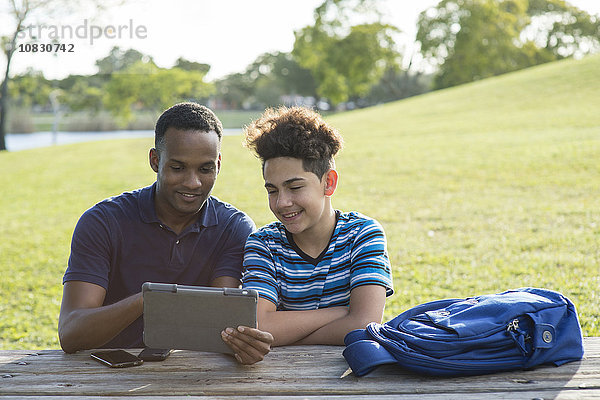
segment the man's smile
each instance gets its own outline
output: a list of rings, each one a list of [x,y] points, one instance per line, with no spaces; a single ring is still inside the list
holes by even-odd
[[[186,199],[191,199],[189,200],[195,199],[201,196],[201,194],[196,194],[187,192],[183,192],[179,191],[176,193],[178,194]]]

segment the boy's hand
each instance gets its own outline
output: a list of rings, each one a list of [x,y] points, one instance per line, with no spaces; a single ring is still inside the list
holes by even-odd
[[[227,345],[233,350],[235,357],[241,364],[250,365],[262,360],[269,351],[273,342],[273,337],[269,332],[261,331],[257,329],[244,326],[240,326],[236,329],[228,328],[221,332],[222,338]]]

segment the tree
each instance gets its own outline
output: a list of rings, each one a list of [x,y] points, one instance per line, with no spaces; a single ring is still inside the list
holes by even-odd
[[[159,68],[151,61],[140,61],[119,72],[112,73],[110,80],[105,87],[106,95],[104,103],[106,109],[126,120],[131,118],[133,108],[161,111],[179,101],[196,99],[208,97],[214,90],[214,85],[204,82],[205,73],[198,71],[188,71],[175,67],[169,69]]]
[[[8,18],[12,20],[13,24],[9,35],[0,37],[0,44],[2,47],[2,51],[6,58],[6,64],[4,78],[0,87],[0,151],[6,150],[5,139],[8,101],[9,97],[8,85],[10,74],[11,63],[17,47],[17,40],[19,36],[26,28],[27,23],[32,17],[37,16],[43,18],[50,18],[51,15],[60,12],[67,12],[67,10],[72,10],[79,6],[83,7],[93,5],[98,11],[124,2],[124,0],[107,1],[91,0],[76,3],[65,0],[10,0],[6,14]]]
[[[316,97],[316,88],[315,83],[310,71],[300,66],[294,59],[290,53],[278,52],[273,53],[265,53],[261,55],[251,64],[247,68],[245,73],[253,89],[253,96],[258,108],[263,108],[280,104],[283,96],[311,96]]]
[[[50,102],[49,95],[54,89],[52,82],[46,79],[41,71],[37,71],[30,68],[23,74],[14,76],[9,82],[9,95],[12,100],[10,103],[20,107],[27,108],[34,106],[39,106],[44,107]]]
[[[528,13],[532,19],[532,23],[527,29],[530,36],[537,46],[559,58],[575,56],[581,56],[585,54],[600,51],[600,16],[593,16],[563,0],[529,0]]]
[[[17,39],[18,35],[24,28],[25,22],[30,15],[32,11],[39,7],[43,7],[50,1],[23,1],[21,2],[11,1],[11,6],[10,15],[14,18],[15,26],[12,35],[1,37],[1,43],[3,52],[6,58],[6,62],[5,75],[0,90],[0,150],[6,150],[5,138],[8,101],[8,86],[10,69],[12,58],[16,49]]]
[[[183,70],[190,71],[197,71],[206,74],[210,71],[210,64],[201,63],[190,61],[181,57],[176,60],[175,67]]]
[[[424,58],[434,65],[439,66],[439,72],[435,79],[435,88],[441,88],[451,86],[508,72],[560,58],[568,54],[573,55],[585,45],[591,43],[593,47],[598,48],[598,22],[588,14],[569,5],[563,0],[443,0],[436,6],[424,11],[419,16],[417,38]]]
[[[65,95],[59,97],[60,103],[66,105],[71,111],[91,111],[95,113],[99,112],[103,107],[103,99],[104,95],[102,86],[93,84],[90,77],[82,76],[78,76],[78,78],[68,90],[64,90],[61,92]]]
[[[277,86],[281,94],[308,96],[312,96],[316,95],[316,89],[314,80],[309,70],[300,66],[290,53],[279,52],[273,53],[265,53],[259,56],[252,64],[247,67],[246,72],[252,78],[257,81],[264,80],[269,80],[271,84]]]
[[[63,79],[57,82],[58,89],[60,89],[62,94],[59,98],[60,103],[66,105],[70,110],[77,111],[87,110],[97,113],[103,108],[104,86],[111,76],[97,74],[95,75],[70,75]]]
[[[395,48],[394,34],[398,32],[398,28],[377,22],[358,24],[350,27],[350,21],[355,21],[363,12],[375,19],[379,16],[373,1],[326,0],[315,11],[315,24],[295,32],[295,41],[292,53],[299,65],[311,71],[316,82],[318,95],[327,98],[333,105],[343,102],[352,97],[365,95],[373,84],[377,83],[386,69],[397,63],[398,52]]]
[[[114,46],[106,57],[97,60],[95,63],[98,68],[98,73],[101,75],[111,75],[112,73],[122,71],[135,64],[141,61],[146,57],[148,57],[151,61],[151,57],[147,56],[142,53],[134,49],[123,50],[118,46]]]
[[[282,96],[288,95],[293,96],[316,96],[316,87],[310,71],[298,65],[290,53],[280,52],[260,54],[246,69],[243,73],[235,73],[216,81],[216,92],[215,99],[223,102],[225,106],[233,108],[261,108],[278,105],[282,102]]]
[[[375,85],[371,87],[369,94],[363,99],[364,103],[359,105],[373,105],[397,100],[421,94],[427,92],[431,84],[431,76],[422,74],[421,72],[412,72],[398,68],[391,68],[386,70],[379,82]]]
[[[217,100],[224,103],[222,106],[235,109],[239,109],[244,108],[244,105],[254,92],[254,82],[250,80],[249,75],[244,73],[233,73],[215,82],[216,92],[215,96]]]

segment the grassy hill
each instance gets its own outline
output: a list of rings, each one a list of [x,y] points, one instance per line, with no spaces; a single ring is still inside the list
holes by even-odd
[[[342,132],[346,146],[336,161],[341,179],[333,204],[341,210],[357,210],[378,219],[386,230],[395,281],[395,293],[388,301],[385,318],[390,318],[408,307],[432,299],[469,296],[524,286],[544,287],[560,291],[576,303],[585,335],[600,336],[600,161],[600,56],[592,56],[579,61],[565,60],[381,106],[332,116],[328,120]],[[68,258],[71,232],[80,214],[94,203],[110,195],[151,183],[154,178],[146,159],[152,140],[148,139],[80,144],[0,154],[0,222],[0,348],[40,348],[57,347],[56,325],[61,296],[61,280]],[[259,226],[271,221],[257,161],[241,144],[241,137],[224,137],[223,166],[214,194],[248,212]]]

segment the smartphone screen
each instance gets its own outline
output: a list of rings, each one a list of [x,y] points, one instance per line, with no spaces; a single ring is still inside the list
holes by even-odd
[[[139,358],[145,361],[162,361],[166,359],[170,355],[172,351],[171,349],[161,349],[149,348],[147,347],[138,354],[138,358]]]
[[[122,350],[105,350],[101,351],[91,352],[91,357],[96,360],[102,363],[111,367],[121,368],[134,366],[141,365],[144,361],[129,352]]]

